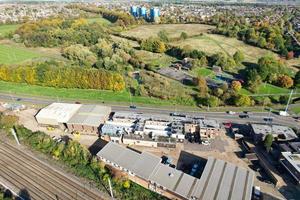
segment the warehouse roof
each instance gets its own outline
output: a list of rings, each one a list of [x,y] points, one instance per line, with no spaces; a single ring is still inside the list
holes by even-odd
[[[204,199],[208,200],[213,199],[241,199],[250,200],[254,178],[254,173],[248,170],[239,167],[227,162],[209,157],[206,165],[200,179],[191,176],[161,163],[161,159],[158,157],[145,152],[141,153],[141,154],[110,141],[102,150],[98,152],[97,156],[105,159],[123,168],[125,168],[136,175],[168,190],[186,199]]]
[[[82,105],[78,104],[58,103],[53,103],[40,110],[38,114],[36,115],[36,119],[37,119],[39,123],[47,123],[47,120],[49,120],[49,124],[56,123],[66,123],[78,110]]]
[[[76,124],[92,126],[100,126],[101,123],[104,123],[105,119],[107,119],[108,118],[111,111],[111,108],[106,106],[94,105],[82,105],[79,109],[68,122],[70,124]]]
[[[210,157],[206,165],[201,177],[197,182],[191,194],[191,196],[197,199],[207,199],[205,200],[214,199],[247,199],[251,200],[251,194],[253,185],[254,177],[254,173],[248,170],[244,169],[222,160],[218,160]]]

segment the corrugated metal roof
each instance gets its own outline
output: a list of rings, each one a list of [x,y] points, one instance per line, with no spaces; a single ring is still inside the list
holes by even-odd
[[[71,117],[79,110],[82,105],[78,104],[58,103],[53,103],[40,110],[38,114],[36,116],[37,121],[40,123],[48,124],[47,121],[49,121],[49,125],[52,125],[52,122],[60,123],[64,123],[68,122]]]
[[[104,121],[109,115],[111,111],[111,108],[106,106],[94,105],[82,105],[75,115],[68,121],[68,124],[76,124],[92,126],[98,127],[102,123],[104,123]]]
[[[186,199],[209,200],[217,199],[222,200],[226,199],[230,200],[234,199],[239,200],[250,200],[254,178],[254,173],[250,171],[227,162],[209,157],[201,177],[198,179],[161,163],[160,164],[161,159],[158,157],[148,153],[144,152],[141,154],[121,146],[110,141],[97,155],[106,159],[132,172],[136,175],[157,185],[157,186],[161,186]]]

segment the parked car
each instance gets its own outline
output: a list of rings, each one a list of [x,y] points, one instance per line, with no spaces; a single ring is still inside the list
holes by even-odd
[[[137,107],[134,105],[130,105],[131,110],[132,109],[136,109]]]
[[[247,114],[240,114],[239,117],[242,118],[249,118],[249,115]]]
[[[290,116],[288,115],[290,114],[285,111],[279,111],[279,115],[282,116]]]
[[[203,141],[200,143],[207,146],[211,144],[209,141]]]
[[[273,121],[273,117],[266,117],[265,116],[264,121],[271,122]]]
[[[192,167],[190,174],[192,176],[194,176],[197,171],[199,167],[199,164],[195,163]]]
[[[227,111],[227,114],[233,115],[237,113],[233,111]]]

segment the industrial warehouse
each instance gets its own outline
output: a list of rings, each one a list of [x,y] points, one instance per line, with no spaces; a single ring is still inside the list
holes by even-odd
[[[149,189],[165,196],[171,199],[185,199],[198,200],[203,199],[207,200],[216,199],[237,199],[250,200],[254,181],[254,174],[253,172],[224,161],[209,157],[205,165],[200,179],[194,177],[181,171],[161,163],[162,159],[158,157],[146,152],[139,153],[115,143],[110,142],[101,149],[97,154],[100,159],[106,163],[128,174],[131,180]]]
[[[63,103],[53,103],[48,106],[40,110],[35,117],[37,121],[40,125],[58,127],[62,129],[67,129],[72,132],[77,131],[81,133],[90,134],[98,134],[100,125],[104,123],[108,119],[111,112],[111,108],[106,106],[94,105],[73,104]]]
[[[175,148],[177,142],[183,142],[188,136],[190,137],[201,138],[201,140],[206,140],[213,139],[220,134],[223,130],[218,122],[215,120],[189,116],[172,115],[148,114],[132,112],[112,112],[111,108],[107,106],[97,105],[70,104],[66,103],[52,103],[38,112],[35,117],[38,123],[42,126],[48,126],[57,127],[70,132],[78,132],[82,134],[91,134],[96,135],[100,134],[105,140],[118,142],[130,145],[132,144],[137,145],[155,147],[162,146],[166,146]]]

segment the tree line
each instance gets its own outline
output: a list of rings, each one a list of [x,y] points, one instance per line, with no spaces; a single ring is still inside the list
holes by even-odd
[[[100,24],[96,23],[88,23],[87,20],[81,18],[77,19],[66,19],[54,18],[52,19],[45,19],[34,22],[28,22],[24,24],[17,29],[14,34],[11,34],[11,38],[17,42],[23,43],[27,46],[33,47],[40,46],[45,47],[68,46],[74,44],[81,44],[85,46],[89,46],[97,43],[99,38],[107,38],[108,35]]]
[[[217,27],[213,31],[213,33],[221,34],[230,37],[234,37],[247,43],[258,47],[267,49],[278,53],[288,59],[292,59],[296,55],[300,55],[300,47],[296,43],[292,37],[288,32],[292,30],[292,24],[287,20],[287,16],[272,23],[268,21],[261,19],[254,18],[254,17],[247,21],[244,17],[237,16],[227,13],[223,14],[214,16],[214,22]],[[296,38],[300,39],[300,34],[296,34]]]
[[[107,90],[122,91],[125,87],[125,83],[122,75],[113,72],[109,72],[105,70],[101,69],[97,69],[77,67],[68,67],[60,66],[56,63],[44,62],[46,63],[41,63],[24,66],[12,66],[0,65],[0,80],[5,81],[19,83],[25,83],[33,85],[37,85],[53,87],[64,88],[96,89]]]
[[[108,20],[113,23],[115,23],[118,25],[125,26],[134,25],[139,23],[143,23],[143,20],[137,20],[132,16],[125,12],[121,11],[110,10],[106,8],[102,7],[92,7],[75,4],[74,5],[70,5],[69,7],[74,9],[74,8],[82,10],[86,12],[94,13],[102,15],[102,17]]]

